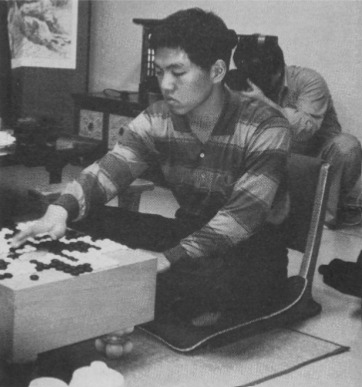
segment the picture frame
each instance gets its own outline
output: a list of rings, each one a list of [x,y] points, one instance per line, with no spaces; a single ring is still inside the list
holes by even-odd
[[[13,114],[13,122],[22,117],[34,117],[51,118],[59,131],[63,133],[73,133],[74,115],[74,106],[72,96],[73,93],[88,93],[89,71],[90,22],[91,10],[91,0],[78,0],[75,60],[75,67],[64,68],[64,64],[52,62],[52,67],[38,66],[31,66],[27,65],[11,69],[11,83]]]

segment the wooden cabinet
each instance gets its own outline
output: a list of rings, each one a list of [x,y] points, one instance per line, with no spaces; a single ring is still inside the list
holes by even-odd
[[[104,93],[82,94],[73,94],[74,105],[75,109],[75,121],[74,126],[76,129],[76,134],[82,137],[98,140],[102,142],[105,150],[113,147],[117,141],[120,127],[126,122],[137,116],[147,105],[141,104],[138,92],[119,92],[119,97],[113,96],[109,96]]]

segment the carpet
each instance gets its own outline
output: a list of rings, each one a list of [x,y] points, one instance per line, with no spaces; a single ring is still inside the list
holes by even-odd
[[[133,352],[114,367],[124,375],[127,387],[243,387],[257,385],[265,381],[293,371],[316,361],[348,351],[349,348],[332,342],[297,331],[284,328],[267,332],[263,334],[215,348],[204,348],[188,354],[177,353],[156,340],[144,332],[137,330],[133,336],[134,348]]]

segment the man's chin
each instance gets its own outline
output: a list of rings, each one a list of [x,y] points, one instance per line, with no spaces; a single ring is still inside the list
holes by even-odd
[[[188,109],[183,108],[183,107],[168,105],[169,107],[169,109],[173,114],[178,115],[184,115],[188,113]]]

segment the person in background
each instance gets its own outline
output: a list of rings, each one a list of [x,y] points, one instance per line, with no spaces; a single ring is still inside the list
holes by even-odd
[[[240,41],[233,57],[238,72],[244,72],[249,79],[247,89],[243,91],[243,95],[260,100],[279,110],[289,121],[293,137],[291,151],[297,153],[321,158],[331,164],[331,185],[325,222],[326,226],[332,229],[345,226],[353,226],[361,223],[361,211],[348,206],[351,202],[351,193],[360,177],[362,157],[361,145],[357,138],[342,131],[328,86],[324,79],[317,71],[303,67],[285,64],[283,52],[276,40],[256,34],[248,38],[244,42]]]
[[[21,245],[26,239],[39,233],[48,232],[54,239],[63,236],[68,225],[97,237],[107,237],[134,248],[141,248],[154,251],[159,263],[158,270],[156,300],[156,317],[171,313],[186,323],[198,327],[219,324],[232,313],[261,313],[284,293],[287,277],[288,256],[282,228],[289,211],[286,164],[288,159],[291,136],[288,121],[280,112],[259,101],[230,90],[224,82],[230,61],[231,53],[237,42],[237,37],[216,14],[197,8],[179,11],[162,20],[151,35],[151,45],[155,52],[154,63],[163,99],[151,105],[132,121],[122,127],[118,144],[102,158],[84,170],[76,181],[70,183],[61,196],[33,226],[14,236],[13,247]],[[157,165],[162,171],[166,182],[180,205],[173,219],[153,214],[143,214],[103,205],[117,195],[125,191],[132,181],[145,172],[150,165]]]

